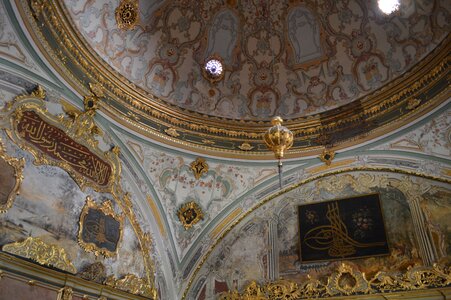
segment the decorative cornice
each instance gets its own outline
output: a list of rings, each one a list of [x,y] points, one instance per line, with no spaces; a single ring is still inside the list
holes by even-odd
[[[65,63],[54,62],[56,68],[78,91],[85,91],[89,82],[97,82],[104,86],[106,91],[103,108],[108,115],[129,128],[163,142],[203,153],[208,152],[223,156],[259,159],[271,158],[269,151],[264,146],[261,137],[269,126],[269,121],[241,121],[213,117],[191,112],[169,104],[146,92],[124,78],[93,52],[69,18],[64,4],[57,2],[17,0],[21,2],[23,18],[29,22],[27,26],[33,29],[36,42],[51,51],[50,55]],[[334,149],[341,148],[387,133],[426,113],[447,99],[451,38],[447,37],[435,50],[408,72],[369,95],[334,110],[306,117],[293,119],[286,122],[288,128],[295,134],[294,144],[287,157],[295,157],[307,152],[319,154],[323,145],[333,145]],[[240,147],[244,142],[253,146],[252,151]],[[26,14],[34,15],[35,19],[27,18]],[[173,133],[184,132],[179,136]]]
[[[12,254],[31,259],[43,265],[50,266],[75,274],[77,270],[69,259],[64,249],[52,244],[47,244],[39,238],[28,237],[27,239],[21,242],[17,242],[9,244],[3,245],[2,250]]]

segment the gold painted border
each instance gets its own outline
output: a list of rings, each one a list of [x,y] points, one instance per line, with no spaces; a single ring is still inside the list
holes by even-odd
[[[411,176],[420,177],[426,179],[448,184],[451,184],[451,179],[442,178],[418,172],[401,169],[384,167],[356,166],[327,172],[309,177],[278,191],[273,194],[266,197],[256,204],[249,210],[238,216],[233,223],[231,223],[211,245],[205,253],[190,277],[188,282],[184,290],[181,300],[185,300],[197,275],[202,267],[218,244],[242,221],[254,211],[278,197],[299,187],[319,179],[339,174],[362,171],[371,172],[382,172],[393,173]]]
[[[87,196],[85,204],[80,215],[79,221],[78,242],[85,252],[93,252],[95,256],[102,255],[106,257],[112,257],[117,255],[123,235],[124,219],[124,214],[118,215],[115,213],[110,200],[104,201],[100,206],[95,203],[90,196]],[[103,214],[111,217],[119,222],[119,238],[114,252],[107,249],[98,247],[95,243],[85,242],[82,237],[83,228],[83,224],[86,217],[90,209],[100,210]]]
[[[0,137],[0,159],[2,159],[9,165],[14,168],[15,172],[15,184],[13,188],[10,192],[7,199],[6,203],[0,205],[0,213],[4,213],[10,208],[11,208],[16,197],[19,193],[20,186],[24,178],[23,175],[23,171],[25,163],[25,158],[18,158],[12,157],[7,154],[1,139]]]
[[[257,152],[239,150],[239,144],[247,142],[262,144],[261,137],[270,122],[243,121],[211,117],[190,112],[171,105],[142,90],[137,90],[136,86],[125,80],[95,53],[93,53],[87,42],[77,30],[63,3],[39,0],[30,2],[26,0],[16,0],[21,14],[30,33],[44,55],[51,56],[55,68],[76,90],[86,91],[85,84],[71,74],[63,64],[68,58],[81,68],[91,81],[98,82],[108,88],[108,97],[124,106],[128,114],[108,106],[103,107],[107,115],[128,128],[164,143],[203,153],[207,153],[225,157],[251,159],[268,159],[272,158],[268,151]],[[294,119],[287,122],[287,127],[295,133],[295,140],[308,138],[313,139],[318,138],[323,131],[332,134],[344,125],[358,122],[362,119],[374,119],[392,111],[400,109],[404,112],[399,118],[370,131],[335,144],[337,150],[380,136],[398,128],[417,118],[447,100],[446,92],[450,88],[444,88],[438,95],[413,109],[404,109],[411,99],[431,88],[439,80],[447,75],[447,66],[450,60],[451,36],[448,36],[424,59],[411,69],[388,84],[368,95],[340,108],[326,113]],[[234,143],[234,148],[220,148],[204,143],[169,136],[148,125],[139,122],[140,117],[161,124],[163,129],[167,127],[190,133],[205,140],[209,137],[226,136],[226,140]],[[293,148],[286,157],[297,157],[308,154],[312,155],[319,154],[318,146],[310,146],[302,148]],[[59,53],[54,53],[41,31],[44,25],[61,46]],[[356,103],[362,108],[355,112]],[[63,61],[63,63],[57,63],[53,61]],[[38,27],[37,22],[43,26]]]

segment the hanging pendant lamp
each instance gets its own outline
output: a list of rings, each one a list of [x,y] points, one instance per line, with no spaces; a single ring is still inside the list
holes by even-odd
[[[290,148],[293,144],[293,133],[287,128],[281,125],[283,122],[282,118],[276,115],[271,122],[273,126],[268,129],[264,136],[264,141],[269,149],[274,152],[275,158],[278,159],[279,183],[280,188],[282,188],[282,159],[284,156],[284,152]]]

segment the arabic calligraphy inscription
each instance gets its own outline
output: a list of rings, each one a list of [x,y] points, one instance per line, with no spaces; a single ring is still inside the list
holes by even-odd
[[[96,155],[91,152],[88,148],[74,141],[62,130],[45,122],[35,111],[23,111],[18,121],[17,128],[18,134],[29,143],[47,155],[56,160],[64,162],[73,168],[76,172],[102,186],[108,186],[112,173],[112,169],[110,165],[102,160]]]
[[[378,194],[373,194],[349,198],[299,206],[300,244],[301,261],[305,263],[328,260],[345,259],[379,255],[385,255],[389,253],[382,213]]]

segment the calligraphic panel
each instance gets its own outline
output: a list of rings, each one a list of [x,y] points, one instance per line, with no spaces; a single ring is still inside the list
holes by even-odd
[[[379,196],[378,194],[372,194],[343,199],[310,204],[299,206],[300,246],[300,256],[301,262],[306,263],[331,260],[337,260],[382,255],[387,255],[389,251],[381,207]]]
[[[103,187],[108,186],[112,173],[112,167],[93,153],[86,147],[74,141],[62,130],[46,122],[35,112],[30,110],[22,112],[17,124],[17,132],[23,139],[45,154],[58,161],[68,163],[74,171]]]
[[[101,211],[97,209],[90,208],[82,221],[83,225],[81,235],[83,242],[87,243],[91,243],[95,244],[98,248],[107,250],[111,252],[116,252],[117,248],[120,238],[120,233],[121,229],[120,222],[111,216],[105,214]]]

